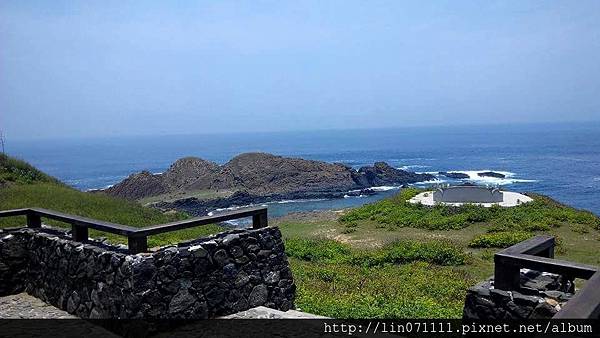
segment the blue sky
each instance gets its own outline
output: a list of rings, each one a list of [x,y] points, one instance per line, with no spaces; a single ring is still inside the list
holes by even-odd
[[[439,125],[600,120],[600,1],[247,1],[243,2],[141,1],[1,1],[0,6],[0,128],[8,139],[256,131],[268,131]]]

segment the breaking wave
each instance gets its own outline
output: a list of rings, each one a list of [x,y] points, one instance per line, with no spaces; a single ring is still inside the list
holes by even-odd
[[[468,175],[468,178],[457,179],[449,178],[443,175],[440,175],[438,171],[428,172],[419,172],[434,175],[436,179],[424,182],[419,182],[419,184],[426,183],[430,183],[434,184],[439,183],[464,182],[470,182],[475,184],[488,185],[508,185],[518,183],[530,183],[537,182],[537,180],[518,178],[516,173],[507,171],[486,169],[482,170],[456,170],[446,171],[449,173],[456,173]],[[480,176],[479,173],[492,172],[504,175],[504,177],[500,177]]]

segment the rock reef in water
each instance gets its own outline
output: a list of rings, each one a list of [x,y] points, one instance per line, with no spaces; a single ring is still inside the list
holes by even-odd
[[[485,171],[487,172],[482,172],[478,173],[478,176],[483,177],[504,178],[506,177],[506,175],[500,173],[489,171]]]
[[[309,198],[329,198],[353,190],[366,189],[373,186],[409,184],[434,179],[432,174],[419,174],[394,168],[383,162],[378,162],[371,166],[366,166],[356,170],[346,165],[298,158],[290,158],[264,153],[244,153],[235,157],[223,165],[193,157],[182,158],[173,163],[167,171],[161,174],[152,174],[147,171],[131,175],[121,182],[102,191],[110,195],[134,200],[168,193],[187,192],[202,190],[220,190],[227,189],[246,193],[245,197],[241,195],[234,195],[227,198],[241,199],[245,198],[256,203],[257,198],[282,199]]]
[[[470,176],[467,174],[463,173],[445,172],[439,172],[438,174],[449,178],[458,179],[468,179]]]

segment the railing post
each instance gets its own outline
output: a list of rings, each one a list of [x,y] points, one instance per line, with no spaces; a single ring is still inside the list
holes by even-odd
[[[268,226],[268,217],[266,209],[264,212],[261,212],[256,214],[252,216],[253,218],[253,222],[252,228],[255,229],[263,228]]]
[[[72,223],[72,238],[74,241],[83,242],[87,241],[89,237],[89,234],[87,226],[81,225],[76,223]]]
[[[538,256],[549,258],[554,258],[555,240],[555,238],[552,238],[552,243],[550,247],[549,247],[545,250],[541,252]]]
[[[129,235],[128,238],[128,249],[130,254],[135,254],[148,251],[147,250],[147,237],[145,236],[133,236]]]
[[[507,264],[505,262],[501,262],[501,257],[495,254],[494,259],[495,263],[494,272],[494,288],[503,290],[507,291],[512,290],[519,290],[520,286],[520,269],[517,265]]]
[[[40,228],[41,226],[41,217],[38,215],[30,211],[31,212],[28,212],[26,216],[27,218],[27,226],[30,228]]]

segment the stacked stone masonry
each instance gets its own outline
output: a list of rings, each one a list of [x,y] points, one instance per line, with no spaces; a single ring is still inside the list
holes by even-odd
[[[575,286],[573,281],[555,274],[537,272],[532,270],[521,269],[521,288],[517,291],[507,291],[494,288],[493,278],[478,284],[467,291],[463,313],[463,318],[470,319],[492,320],[497,319],[547,319],[553,317],[573,295],[575,291]]]
[[[63,230],[46,228],[35,230],[25,228],[0,231],[0,296],[19,293],[24,291],[52,305],[83,318],[209,318],[231,314],[258,306],[264,306],[284,311],[293,308],[295,288],[279,229],[274,227],[252,230],[235,230],[210,237],[163,248],[151,253],[129,255],[123,248],[96,241],[85,243],[74,242]]]

